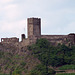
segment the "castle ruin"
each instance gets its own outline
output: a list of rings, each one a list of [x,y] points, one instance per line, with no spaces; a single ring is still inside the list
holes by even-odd
[[[28,18],[27,21],[28,34],[28,38],[25,37],[25,34],[22,34],[21,36],[21,40],[22,38],[21,42],[19,42],[19,38],[1,38],[1,43],[13,43],[17,45],[18,46],[19,45],[23,46],[27,46],[35,43],[37,39],[44,38],[45,38],[51,42],[52,44],[53,45],[64,44],[68,46],[75,45],[75,34],[73,33],[66,35],[41,35],[41,19],[39,18]]]

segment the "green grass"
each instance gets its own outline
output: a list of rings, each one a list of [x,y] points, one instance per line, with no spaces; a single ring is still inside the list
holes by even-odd
[[[75,75],[75,73],[63,73],[61,74],[55,74],[58,75]]]
[[[58,69],[61,70],[75,70],[75,65],[65,65],[63,66],[62,66]]]

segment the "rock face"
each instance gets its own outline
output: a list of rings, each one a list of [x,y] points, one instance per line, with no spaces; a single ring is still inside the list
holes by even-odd
[[[50,41],[53,45],[56,45],[60,43],[60,44],[64,44],[68,46],[75,45],[75,34],[73,33],[72,33],[68,35],[41,35],[41,19],[39,18],[28,18],[27,21],[27,26],[28,34],[28,38],[25,38],[25,34],[22,34],[21,39],[22,37],[22,41],[20,42],[19,43],[19,38],[3,38],[1,39],[1,43],[11,43],[12,45],[12,43],[16,45],[17,47],[26,46],[30,45],[36,42],[36,40],[41,38],[45,38]]]

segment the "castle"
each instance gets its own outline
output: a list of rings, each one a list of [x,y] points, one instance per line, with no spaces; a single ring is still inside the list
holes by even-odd
[[[41,38],[45,38],[51,42],[53,46],[54,45],[58,45],[60,42],[60,44],[64,44],[68,46],[75,45],[75,34],[73,33],[72,33],[68,35],[41,35],[41,19],[39,18],[28,18],[27,21],[28,34],[28,38],[25,37],[25,34],[22,34],[21,37],[21,42],[19,42],[19,38],[14,37],[12,38],[1,38],[1,43],[8,43],[8,44],[12,43],[16,45],[16,46],[20,45],[21,46],[27,46],[32,44],[36,42],[36,40]]]

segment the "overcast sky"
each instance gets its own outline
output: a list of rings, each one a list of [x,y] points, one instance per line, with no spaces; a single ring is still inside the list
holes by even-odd
[[[62,34],[60,35],[66,34],[66,35],[70,33],[75,33],[75,0],[0,0],[0,38],[3,37],[1,38],[5,37],[3,38],[10,37],[19,37],[20,39],[21,34],[25,33],[27,36],[27,20],[26,22],[27,18],[33,17],[40,18],[41,18],[42,24],[42,34],[57,34],[55,35]]]

